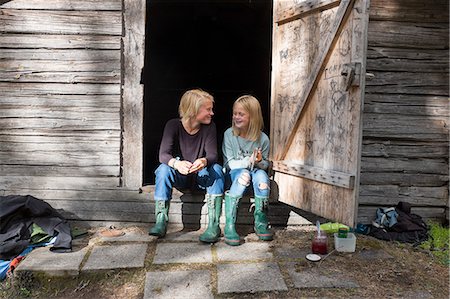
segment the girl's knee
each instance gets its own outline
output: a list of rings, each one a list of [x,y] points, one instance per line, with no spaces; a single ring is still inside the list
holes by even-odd
[[[251,181],[251,177],[249,172],[247,171],[242,171],[238,178],[238,183],[246,187],[250,185]]]

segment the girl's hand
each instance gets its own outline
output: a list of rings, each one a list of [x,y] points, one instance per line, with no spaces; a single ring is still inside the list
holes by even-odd
[[[179,172],[184,175],[185,175],[189,174],[189,171],[193,164],[191,162],[184,160],[182,161],[176,161],[174,164],[174,168]]]
[[[262,160],[262,151],[259,147],[256,152],[255,158],[255,162],[258,163]]]
[[[200,158],[196,160],[192,164],[190,168],[188,173],[194,173],[199,171],[206,167],[207,163],[207,162],[206,158]]]

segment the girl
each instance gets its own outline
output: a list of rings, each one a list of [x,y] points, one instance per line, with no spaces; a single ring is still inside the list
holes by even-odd
[[[235,229],[235,224],[239,200],[251,184],[253,186],[255,203],[254,220],[254,226],[255,232],[261,240],[272,240],[273,236],[268,227],[268,222],[266,213],[268,206],[268,200],[270,191],[269,186],[269,178],[267,172],[269,164],[268,160],[269,150],[269,137],[262,131],[263,127],[263,121],[261,109],[259,102],[255,97],[249,95],[245,95],[238,98],[233,105],[232,127],[225,131],[223,145],[224,164],[227,170],[227,174],[232,182],[230,189],[225,194],[225,208],[226,222],[224,234],[225,234],[225,243],[232,246],[240,245],[240,239]]]
[[[160,165],[155,172],[156,177],[154,197],[155,201],[155,225],[149,230],[149,234],[164,238],[166,234],[170,201],[173,187],[186,188],[191,187],[191,182],[195,182],[200,188],[205,189],[208,206],[209,221],[207,230],[200,236],[200,240],[206,242],[216,242],[220,236],[219,218],[220,218],[224,186],[224,179],[221,165],[217,165],[217,145],[216,126],[212,121],[214,100],[210,94],[199,89],[195,89],[184,92],[179,105],[179,112],[180,118],[169,120],[165,126],[159,152]]]

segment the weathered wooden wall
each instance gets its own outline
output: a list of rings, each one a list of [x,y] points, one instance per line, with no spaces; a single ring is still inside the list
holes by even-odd
[[[0,8],[0,190],[2,194],[30,194],[47,200],[55,206],[63,206],[70,211],[72,206],[91,204],[95,199],[106,198],[102,195],[105,189],[115,189],[120,183],[121,113],[121,49],[122,27],[122,0],[95,1],[49,0],[31,1],[15,0],[4,3]]]
[[[449,145],[449,78],[448,74],[449,40],[449,9],[447,0],[371,0],[368,40],[367,71],[375,76],[366,82],[366,90],[363,123],[363,145],[362,150],[359,219],[364,222],[369,222],[374,218],[376,206],[394,206],[399,201],[406,201],[413,205],[413,211],[427,218],[445,219],[445,209],[448,205]]]

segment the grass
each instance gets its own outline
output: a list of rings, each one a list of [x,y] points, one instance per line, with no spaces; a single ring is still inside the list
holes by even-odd
[[[448,266],[450,261],[449,256],[449,250],[450,244],[449,239],[450,231],[448,227],[445,227],[440,224],[436,223],[429,223],[429,237],[427,241],[426,241],[419,245],[422,249],[429,250],[437,259],[441,263]]]

